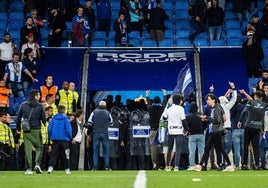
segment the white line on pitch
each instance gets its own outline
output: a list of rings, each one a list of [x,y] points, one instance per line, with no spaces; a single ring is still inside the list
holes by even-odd
[[[145,172],[144,170],[140,170],[137,175],[135,181],[134,188],[146,188],[146,181],[147,181]]]

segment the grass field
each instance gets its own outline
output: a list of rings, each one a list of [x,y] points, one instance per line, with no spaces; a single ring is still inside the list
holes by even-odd
[[[268,188],[268,171],[261,170],[263,171],[238,171],[232,172],[210,171],[204,171],[200,172],[190,171],[169,172],[163,171],[112,171],[72,171],[72,175],[66,175],[64,171],[55,171],[51,174],[44,173],[42,174],[24,175],[24,172],[20,171],[10,171],[0,172],[0,187],[3,188],[67,188],[71,187],[76,188],[131,188],[174,188],[182,187],[189,188],[259,188]]]

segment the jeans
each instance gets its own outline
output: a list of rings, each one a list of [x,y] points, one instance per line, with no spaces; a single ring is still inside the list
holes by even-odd
[[[205,136],[202,134],[197,134],[193,135],[189,135],[189,140],[188,144],[189,150],[189,166],[193,166],[195,163],[195,158],[196,148],[198,149],[199,159],[200,160],[203,155],[204,151],[205,140]]]
[[[260,135],[259,142],[259,151],[261,166],[262,167],[264,168],[266,164],[266,161],[265,156],[266,152],[264,151],[266,151],[265,146],[265,139],[261,136]]]
[[[21,83],[11,82],[8,83],[8,88],[12,90],[12,94],[16,96],[14,97],[24,97],[23,87]]]
[[[244,13],[245,19],[248,23],[249,21],[250,23],[249,15],[249,11],[248,10],[244,10],[243,13],[239,12],[236,12],[239,23],[240,22],[244,21],[243,20],[243,15]]]
[[[99,162],[100,150],[100,145],[102,142],[103,152],[104,162],[105,168],[110,168],[109,161],[110,158],[109,145],[108,133],[93,133],[93,169],[98,169]]]
[[[215,40],[219,40],[221,35],[222,30],[222,26],[210,26],[209,28],[208,26],[209,36],[210,41]]]
[[[234,149],[234,163],[235,167],[239,167],[240,161],[240,156],[243,159],[241,156],[243,156],[244,150],[244,129],[234,129],[232,132],[232,141]],[[243,163],[243,161],[240,162]]]
[[[223,137],[223,146],[225,151],[227,155],[230,153],[232,145],[232,130],[230,129],[226,129],[227,131],[225,135]]]

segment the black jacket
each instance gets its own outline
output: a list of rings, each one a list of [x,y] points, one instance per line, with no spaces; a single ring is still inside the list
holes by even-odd
[[[44,125],[46,122],[46,118],[44,108],[42,104],[35,100],[29,100],[23,103],[22,104],[19,110],[16,121],[17,130],[20,131],[21,129],[21,121],[22,117],[25,118],[29,118],[31,112],[32,107],[33,109],[31,116],[29,120],[31,129],[37,129],[35,130],[41,129],[41,121]]]

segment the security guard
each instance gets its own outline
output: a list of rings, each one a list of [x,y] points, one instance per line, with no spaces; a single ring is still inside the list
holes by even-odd
[[[4,112],[0,111],[0,170],[10,169],[8,168],[11,166],[11,156],[13,153],[15,145],[14,143],[14,139],[12,131],[9,126],[4,123],[5,121],[6,123],[7,114]],[[9,167],[6,165],[10,165]],[[8,160],[9,158],[10,160]]]
[[[73,112],[73,105],[74,97],[71,90],[69,88],[69,83],[67,81],[63,81],[62,87],[61,91],[60,89],[56,96],[56,104],[57,106],[61,105],[65,107],[66,109],[66,113],[68,114],[72,114]]]

